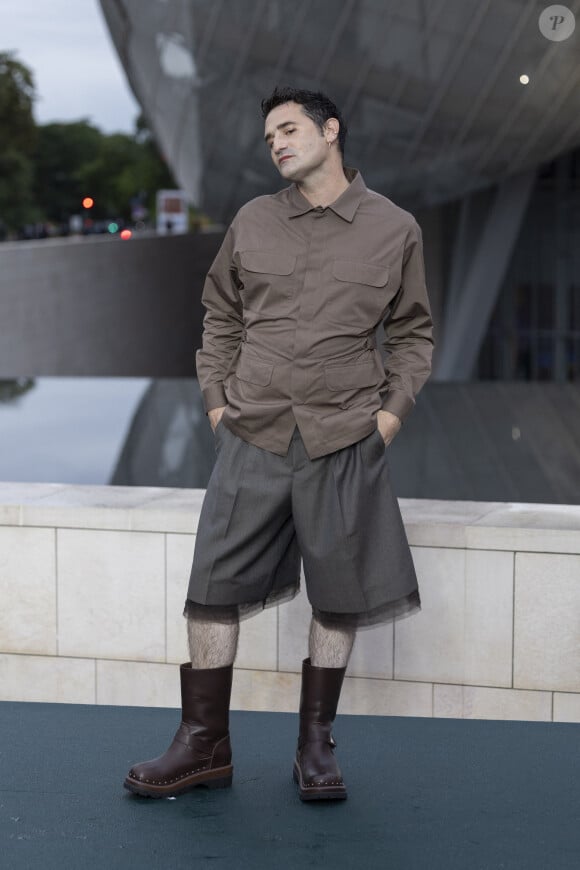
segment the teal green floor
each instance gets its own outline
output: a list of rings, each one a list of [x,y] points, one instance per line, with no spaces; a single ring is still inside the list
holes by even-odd
[[[297,720],[295,715],[233,712],[231,722],[235,772],[233,789],[212,791],[200,788],[174,800],[151,800],[131,795],[121,785],[130,764],[158,755],[166,748],[179,721],[178,710],[0,702],[0,864],[1,870],[50,868],[149,868],[244,868],[276,870],[311,868],[353,868],[359,870],[563,870],[580,868],[580,725],[352,716],[338,717],[334,733],[349,795],[347,801],[301,803],[291,778]]]

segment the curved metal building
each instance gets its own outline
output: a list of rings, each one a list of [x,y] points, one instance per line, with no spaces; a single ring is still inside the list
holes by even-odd
[[[324,0],[198,0],[100,0],[108,26],[134,92],[177,179],[196,204],[218,221],[228,222],[240,205],[253,196],[279,188],[280,179],[264,147],[260,101],[277,83],[323,90],[340,106],[349,128],[345,160],[362,170],[367,185],[411,209],[443,203],[537,165],[580,144],[580,69],[577,34],[562,42],[551,41],[541,34],[537,19],[546,4],[524,0]],[[525,86],[519,80],[524,73],[531,81]]]

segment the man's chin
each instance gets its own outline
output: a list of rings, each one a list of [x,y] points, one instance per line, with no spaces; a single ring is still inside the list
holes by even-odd
[[[293,180],[295,176],[299,171],[299,168],[295,164],[295,158],[290,158],[283,161],[278,167],[280,174],[285,178],[290,178]]]

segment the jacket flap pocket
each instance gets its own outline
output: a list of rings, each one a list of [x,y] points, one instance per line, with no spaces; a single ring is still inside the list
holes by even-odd
[[[265,386],[269,384],[271,380],[274,366],[272,365],[247,356],[241,356],[235,373],[238,378],[258,385]]]
[[[362,387],[375,386],[378,380],[376,365],[372,362],[356,363],[347,365],[331,366],[325,366],[325,378],[328,389],[336,391],[345,390]]]
[[[242,267],[248,271],[271,274],[282,275],[289,275],[294,271],[296,262],[296,256],[285,254],[275,251],[244,251],[240,253],[240,259]]]
[[[386,286],[389,276],[389,267],[376,265],[360,261],[346,260],[339,259],[333,261],[333,274],[335,278],[341,281],[352,283],[357,283],[379,287]]]

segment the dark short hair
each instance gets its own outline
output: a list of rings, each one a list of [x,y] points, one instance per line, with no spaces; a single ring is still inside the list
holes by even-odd
[[[331,118],[336,118],[339,122],[338,145],[343,158],[347,131],[347,127],[337,106],[322,92],[276,86],[270,96],[261,101],[262,116],[264,120],[271,110],[287,102],[294,102],[301,105],[305,114],[317,125],[322,134],[325,121]]]

